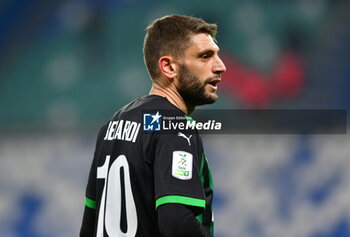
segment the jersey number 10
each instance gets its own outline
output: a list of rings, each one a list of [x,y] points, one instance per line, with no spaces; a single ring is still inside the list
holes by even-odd
[[[97,168],[97,179],[105,179],[101,200],[98,218],[97,233],[97,237],[104,237],[104,226],[109,237],[114,237],[134,237],[137,230],[137,215],[134,200],[132,193],[130,179],[129,166],[126,157],[123,155],[118,156],[116,160],[111,165],[109,169],[110,157],[108,154],[103,165]],[[122,196],[120,173],[122,167],[124,170],[124,176],[125,198],[124,196],[126,211],[127,231],[125,234],[120,227],[122,204],[121,194]]]

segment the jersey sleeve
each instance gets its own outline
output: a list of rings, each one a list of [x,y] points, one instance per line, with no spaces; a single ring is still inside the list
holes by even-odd
[[[160,233],[164,236],[181,236],[202,237],[211,237],[210,230],[205,226],[200,223],[196,218],[192,210],[187,206],[180,204],[172,203],[174,204],[169,204],[160,206],[157,210],[158,214],[158,222]]]
[[[96,165],[98,160],[101,155],[102,147],[101,148],[102,144],[103,137],[106,131],[106,126],[107,125],[103,126],[99,132],[96,143],[94,155],[89,174],[88,182],[86,188],[85,196],[85,200],[84,202],[85,206],[91,209],[96,209],[96,189],[97,165]]]
[[[105,131],[104,126],[100,131],[98,135],[95,150],[94,155],[89,174],[88,182],[86,188],[84,205],[85,205],[81,227],[80,232],[80,237],[90,237],[94,236],[96,220],[96,184],[96,161],[99,155],[101,136],[102,138],[103,131]]]
[[[160,134],[157,140],[155,149],[154,172],[154,184],[155,190],[156,208],[163,204],[174,203],[182,204],[195,207],[205,208],[206,202],[205,195],[201,181],[200,175],[201,155],[200,146],[196,142],[197,134],[186,134],[182,133],[181,136],[178,134]]]

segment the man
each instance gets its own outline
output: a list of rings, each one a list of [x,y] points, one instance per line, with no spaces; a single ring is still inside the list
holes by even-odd
[[[102,129],[99,134],[86,192],[85,209],[80,236],[140,236],[144,237],[153,236],[213,236],[213,218],[211,206],[213,194],[211,176],[198,132],[164,133],[160,131],[146,132],[147,128],[143,126],[145,111],[154,111],[151,123],[157,123],[161,117],[160,111],[171,111],[172,116],[185,116],[191,113],[197,105],[214,103],[217,98],[217,85],[221,79],[221,75],[226,69],[218,54],[219,49],[214,40],[217,26],[197,18],[178,15],[170,15],[156,20],[148,27],[144,42],[144,59],[152,81],[152,87],[149,95],[137,99],[120,109]]]

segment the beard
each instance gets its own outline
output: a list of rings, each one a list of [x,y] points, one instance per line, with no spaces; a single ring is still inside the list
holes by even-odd
[[[200,81],[197,76],[190,72],[184,64],[181,64],[180,67],[179,76],[179,80],[180,84],[178,90],[180,94],[184,100],[186,104],[186,105],[195,106],[214,103],[217,99],[219,97],[215,94],[210,94],[206,93],[205,88],[208,83],[216,77],[211,77],[207,79],[203,82]]]

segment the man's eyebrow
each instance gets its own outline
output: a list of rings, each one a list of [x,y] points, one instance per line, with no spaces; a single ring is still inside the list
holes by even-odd
[[[218,48],[217,50],[211,49],[205,49],[199,52],[198,55],[201,55],[207,53],[214,53],[212,54],[216,53],[219,54],[220,53],[220,49]]]

